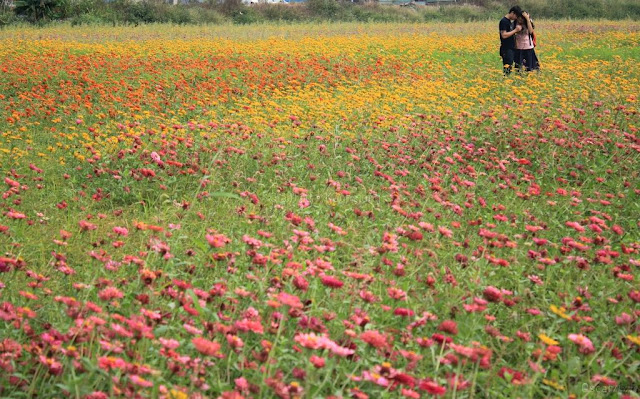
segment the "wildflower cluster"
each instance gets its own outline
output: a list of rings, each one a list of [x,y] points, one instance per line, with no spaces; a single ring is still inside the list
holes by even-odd
[[[640,28],[636,22],[560,23],[547,25],[540,46],[542,73],[503,78],[492,25],[374,25],[339,35],[323,24],[308,31],[300,27],[245,28],[222,40],[203,28],[144,27],[69,31],[62,27],[1,33],[0,60],[0,164],[3,171],[0,210],[0,396],[164,398],[339,397],[583,397],[582,386],[635,386],[640,346],[640,293],[636,279],[640,265],[640,145],[638,108]]]

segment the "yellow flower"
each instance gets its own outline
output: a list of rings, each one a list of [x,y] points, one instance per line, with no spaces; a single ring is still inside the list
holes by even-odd
[[[173,389],[172,388],[169,392],[169,398],[172,399],[188,399],[188,395],[185,393],[181,391]]]
[[[565,390],[564,386],[563,386],[557,382],[549,379],[543,379],[542,382],[546,385],[554,388],[557,390],[563,391]]]
[[[637,336],[627,335],[626,338],[635,344],[639,346],[640,346],[640,337]]]
[[[538,338],[544,343],[548,345],[557,345],[560,343],[551,338],[546,335],[541,333],[541,334],[538,335]]]
[[[554,305],[550,305],[550,308],[551,312],[557,315],[562,318],[566,319],[567,320],[571,320],[571,317],[566,314],[566,309],[563,307],[558,307]]]

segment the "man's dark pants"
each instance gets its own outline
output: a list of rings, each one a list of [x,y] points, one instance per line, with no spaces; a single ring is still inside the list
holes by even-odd
[[[503,64],[503,71],[505,75],[509,75],[511,72],[512,67],[514,62],[515,54],[515,50],[510,48],[501,48],[500,50],[500,54],[502,58]]]

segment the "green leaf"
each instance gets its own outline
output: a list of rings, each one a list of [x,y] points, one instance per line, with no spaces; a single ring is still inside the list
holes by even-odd
[[[200,306],[199,299],[193,290],[189,289],[185,292],[192,300],[192,305],[201,315],[207,313],[207,310],[204,309]]]
[[[154,335],[161,335],[168,331],[169,329],[169,327],[165,325],[162,325],[158,327],[154,330]]]
[[[572,375],[579,375],[581,371],[582,365],[582,361],[579,356],[575,356],[570,358],[567,364],[567,372],[571,374]]]
[[[60,383],[54,385],[64,391],[70,392],[72,390],[67,385]]]

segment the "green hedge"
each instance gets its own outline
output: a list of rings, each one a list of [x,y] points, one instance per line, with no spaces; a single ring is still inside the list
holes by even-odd
[[[135,25],[151,23],[194,24],[217,24],[231,21],[238,24],[248,24],[272,21],[287,22],[320,21],[403,22],[445,21],[452,22],[496,19],[505,13],[514,2],[507,0],[474,0],[448,5],[412,5],[404,6],[373,3],[355,3],[332,0],[308,0],[304,3],[286,4],[260,4],[252,6],[243,5],[240,0],[226,0],[222,3],[212,0],[202,3],[171,5],[158,0],[118,0],[107,2],[100,0],[47,0],[56,5],[36,14],[19,13],[15,15],[14,11],[23,9],[0,9],[0,26],[11,24],[29,22],[45,23],[52,20],[68,20],[74,25],[110,24],[117,25]],[[552,19],[640,19],[640,0],[519,0],[518,4],[537,18]],[[20,1],[33,1],[41,5],[40,0],[15,0]]]

